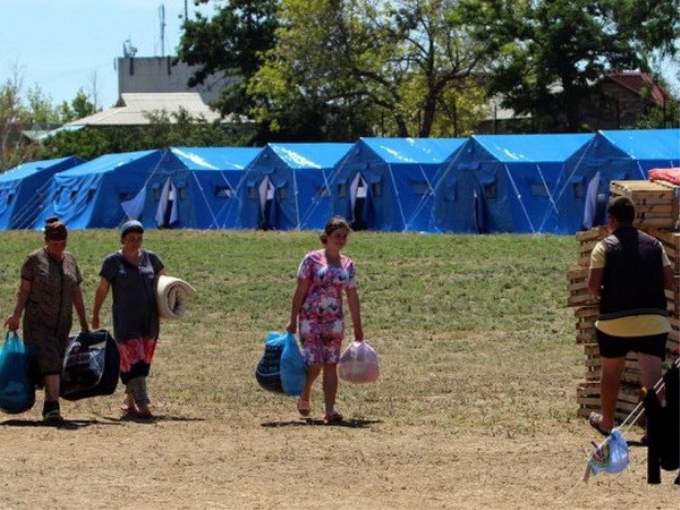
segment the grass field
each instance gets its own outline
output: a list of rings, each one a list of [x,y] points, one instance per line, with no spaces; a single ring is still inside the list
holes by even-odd
[[[361,508],[677,508],[677,493],[666,474],[663,486],[646,486],[646,450],[633,449],[631,467],[619,476],[599,475],[586,485],[580,482],[593,433],[577,414],[575,391],[584,374],[582,349],[575,342],[573,310],[567,307],[566,272],[577,258],[577,243],[572,236],[493,235],[489,236],[352,233],[345,252],[356,259],[365,335],[380,355],[382,375],[377,384],[340,386],[338,407],[349,421],[344,427],[319,426],[322,412],[320,387],[314,391],[314,417],[308,423],[297,418],[293,399],[264,392],[256,384],[252,371],[261,354],[266,332],[285,328],[299,260],[306,251],[321,246],[315,232],[179,231],[147,231],[144,246],[162,256],[170,274],[188,280],[199,292],[182,321],[164,322],[149,386],[160,420],[149,425],[119,420],[119,395],[62,404],[65,416],[73,419],[73,428],[55,429],[32,425],[38,418],[38,407],[22,416],[5,416],[0,444],[0,508]],[[89,315],[101,259],[120,245],[114,231],[71,231],[68,247],[77,257],[85,277],[84,290]],[[24,254],[42,244],[39,232],[4,232],[0,288],[4,317],[11,312]],[[57,474],[76,468],[94,478],[97,491],[89,491]],[[31,488],[43,484],[55,487],[48,496]],[[109,325],[108,304],[102,322]]]

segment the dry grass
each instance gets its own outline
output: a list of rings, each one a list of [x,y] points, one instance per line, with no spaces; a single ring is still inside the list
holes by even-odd
[[[252,370],[260,357],[266,332],[284,328],[298,261],[304,252],[318,245],[313,232],[147,232],[146,247],[161,254],[171,274],[184,277],[200,291],[183,321],[165,322],[149,385],[160,419],[149,425],[119,419],[120,395],[62,404],[69,426],[57,429],[38,425],[39,402],[33,410],[20,416],[3,415],[0,448],[0,508],[42,508],[352,508],[677,508],[677,490],[667,472],[661,486],[646,485],[646,450],[633,447],[631,467],[619,476],[599,475],[586,484],[579,482],[593,433],[576,414],[575,390],[583,375],[582,351],[574,342],[572,310],[566,307],[565,273],[576,257],[576,242],[571,237],[493,236],[432,236],[412,234],[354,233],[346,250],[358,263],[365,332],[381,357],[382,378],[375,385],[341,385],[338,405],[348,419],[345,426],[322,426],[320,420],[320,387],[313,396],[316,407],[312,420],[299,420],[292,399],[264,392],[256,385]],[[78,257],[85,276],[89,310],[101,257],[117,248],[117,234],[106,231],[73,232],[69,247]],[[39,233],[2,233],[6,249],[0,281],[5,315],[10,311],[20,264],[26,252],[39,244]]]

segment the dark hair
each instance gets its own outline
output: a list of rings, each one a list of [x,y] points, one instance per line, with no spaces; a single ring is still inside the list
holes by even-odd
[[[58,217],[53,216],[46,219],[44,230],[44,237],[46,241],[59,241],[66,240],[68,234],[67,229],[64,223],[60,221]]]
[[[611,199],[607,209],[609,215],[617,221],[621,223],[632,223],[635,219],[635,205],[630,198],[623,196],[618,196]]]
[[[328,220],[320,237],[323,244],[325,244],[328,236],[333,232],[340,229],[346,229],[348,232],[351,231],[349,224],[345,218],[341,216],[334,216]]]

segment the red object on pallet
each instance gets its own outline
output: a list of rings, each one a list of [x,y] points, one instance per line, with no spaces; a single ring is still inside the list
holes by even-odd
[[[655,168],[648,171],[648,177],[653,180],[660,180],[664,181],[669,182],[676,185],[680,185],[680,168]]]

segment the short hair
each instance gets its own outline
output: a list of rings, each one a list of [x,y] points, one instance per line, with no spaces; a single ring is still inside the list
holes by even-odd
[[[65,224],[59,220],[59,218],[55,216],[50,216],[52,217],[47,218],[43,231],[44,231],[44,237],[46,241],[62,241],[67,239],[68,232]]]
[[[607,210],[609,215],[619,222],[624,223],[632,223],[635,219],[635,206],[630,198],[623,196],[618,196],[611,199]]]

